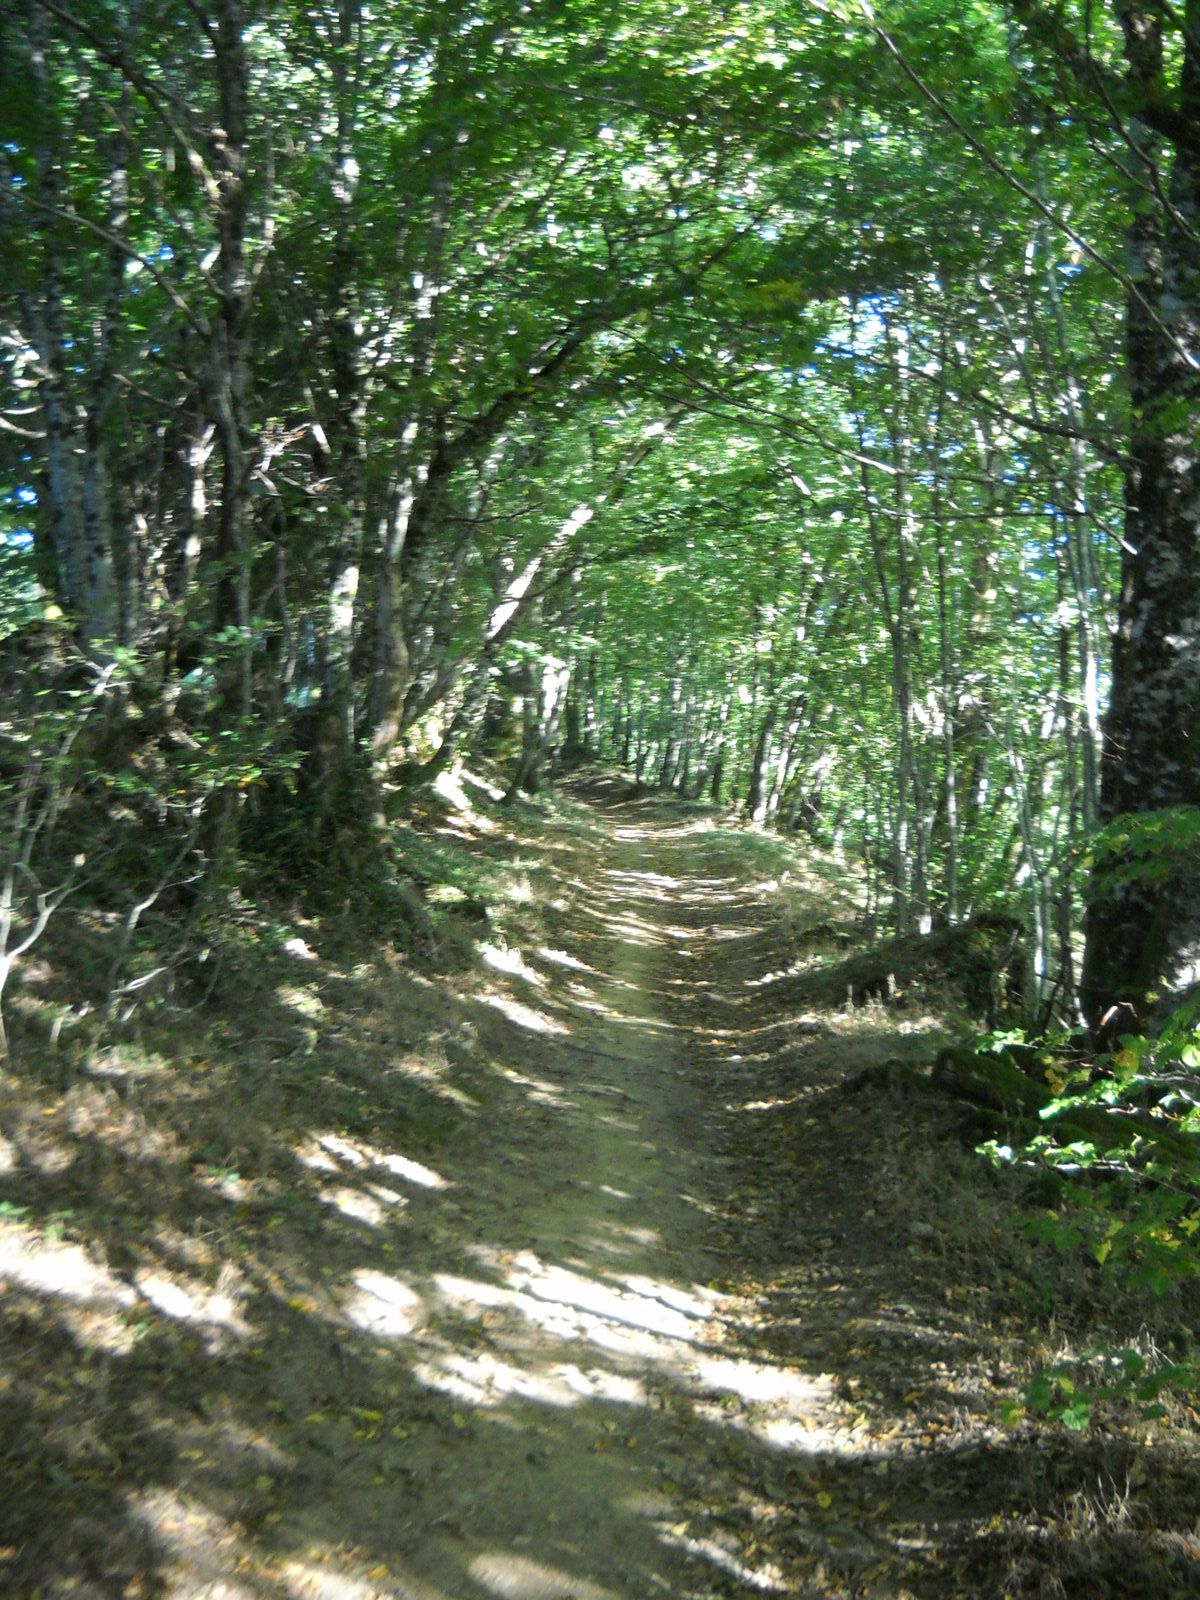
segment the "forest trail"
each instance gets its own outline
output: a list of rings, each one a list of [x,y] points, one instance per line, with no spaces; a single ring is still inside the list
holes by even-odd
[[[744,932],[745,893],[738,884],[696,866],[704,830],[653,804],[608,811],[609,838],[585,880],[575,879],[561,932],[564,948],[530,957],[491,953],[504,988],[481,998],[480,1044],[528,1094],[527,1114],[498,1122],[439,1166],[454,1215],[431,1218],[432,1271],[405,1280],[415,1297],[411,1331],[397,1347],[420,1381],[455,1404],[448,1442],[443,1415],[405,1437],[406,1477],[396,1592],[422,1600],[467,1600],[490,1595],[522,1600],[609,1600],[784,1589],[779,1569],[741,1560],[739,1538],[693,1525],[688,1502],[737,1497],[727,1442],[741,1433],[808,1456],[826,1446],[830,1382],[744,1348],[735,1304],[714,1285],[729,1274],[714,1237],[712,1194],[723,1187],[720,1063],[737,1036],[708,1026],[702,992],[719,974],[719,941]],[[388,1337],[387,1285],[376,1285],[380,1334]],[[364,1483],[349,1498],[373,1497]]]
[[[589,801],[521,829],[464,805],[445,823],[494,853],[530,905],[522,941],[471,935],[472,958],[451,974],[346,960],[294,938],[238,973],[223,1021],[97,1058],[82,1075],[0,1084],[1,1470],[0,1594],[20,1600],[702,1600],[768,1593],[822,1600],[1187,1595],[1200,1550],[1177,1530],[1194,1516],[1194,1474],[1154,1467],[1175,1528],[1157,1541],[1102,1509],[1151,1481],[1147,1442],[1006,1433],[995,1419],[1021,1368],[1010,1307],[1021,1259],[945,1109],[859,1077],[873,1062],[928,1059],[941,1034],[920,1008],[806,1011],[794,986],[795,949],[816,960],[851,908],[835,867],[814,857],[782,895],[752,837],[665,800],[624,801],[594,784]]]

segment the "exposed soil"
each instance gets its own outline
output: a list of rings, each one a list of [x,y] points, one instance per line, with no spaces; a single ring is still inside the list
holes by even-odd
[[[810,1596],[1193,1596],[1200,1592],[1200,1492],[1187,1420],[1163,1434],[1117,1422],[1080,1440],[996,1420],[1027,1365],[1025,1260],[946,1107],[858,1076],[871,1062],[931,1056],[941,1025],[919,1008],[795,1012],[780,981],[800,905],[814,927],[842,927],[853,911],[850,889],[816,861],[780,916],[777,893],[682,809],[596,794],[568,820],[480,846],[529,853],[557,887],[530,915],[528,946],[481,944],[477,966],[435,981],[386,958],[356,966],[295,938],[258,982],[165,1052],[116,1048],[68,1072],[51,1056],[2,1090],[0,1269],[8,1286],[0,1335],[0,1595],[234,1600],[640,1600],[777,1593]]]

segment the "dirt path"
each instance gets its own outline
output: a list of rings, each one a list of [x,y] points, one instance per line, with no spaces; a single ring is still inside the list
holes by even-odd
[[[779,1586],[776,1574],[743,1566],[734,1540],[697,1536],[686,1513],[689,1490],[721,1488],[723,1438],[738,1428],[813,1444],[825,1386],[740,1350],[734,1309],[709,1282],[725,1272],[712,1250],[711,1190],[722,1136],[714,1118],[721,1088],[704,1071],[712,1051],[682,978],[698,912],[707,921],[723,884],[693,882],[688,871],[696,835],[660,820],[614,822],[612,850],[565,915],[567,949],[543,952],[539,964],[495,957],[511,981],[484,1003],[479,1041],[529,1093],[528,1109],[490,1127],[439,1169],[455,1212],[431,1217],[436,1270],[403,1278],[413,1298],[410,1322],[394,1348],[419,1381],[456,1404],[448,1440],[442,1413],[408,1437],[403,1533],[390,1552],[411,1593],[430,1600],[493,1595],[522,1600],[632,1600],[706,1592],[710,1576],[767,1589]],[[387,1284],[379,1283],[379,1332],[387,1338]]]
[[[743,1559],[741,1535],[696,1522],[695,1508],[737,1500],[735,1436],[815,1442],[826,1386],[743,1348],[721,1245],[722,1082],[711,1070],[730,1042],[710,1036],[690,952],[711,945],[729,882],[696,877],[702,833],[668,813],[620,808],[529,840],[533,858],[554,860],[555,908],[532,919],[545,941],[521,950],[481,942],[482,965],[456,981],[338,963],[299,937],[240,973],[228,1013],[198,1033],[168,1032],[72,1066],[48,1056],[41,1075],[0,1086],[0,1271],[6,1290],[0,1322],[0,1593],[29,1600],[488,1600],[643,1600],[783,1587],[775,1569]]]
[[[606,802],[518,838],[479,814],[460,826],[513,869],[514,890],[536,900],[519,943],[482,936],[457,977],[334,957],[296,936],[238,972],[227,1013],[197,1033],[165,1032],[68,1069],[55,1059],[0,1089],[0,1595],[29,1600],[694,1600],[778,1593],[823,1600],[1155,1599],[1196,1594],[1200,1512],[1194,1456],[1129,1431],[1077,1441],[997,1425],[999,1400],[1017,1384],[1032,1261],[944,1108],[859,1079],[871,1062],[931,1054],[938,1025],[917,1008],[879,1015],[808,1013],[789,996],[789,944],[844,914],[837,883],[819,869],[789,892],[793,925],[752,869],[753,845],[667,804]]]

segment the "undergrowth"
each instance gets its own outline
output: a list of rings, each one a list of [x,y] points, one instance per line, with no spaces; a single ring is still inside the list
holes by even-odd
[[[1016,1050],[1026,1069],[1040,1077],[1052,1091],[1034,1124],[982,1143],[979,1150],[994,1165],[1023,1175],[1034,1200],[1018,1212],[1021,1235],[1058,1266],[1045,1297],[1060,1319],[1073,1309],[1066,1286],[1084,1277],[1088,1290],[1076,1296],[1076,1313],[1091,1310],[1104,1335],[1039,1369],[1010,1413],[1017,1418],[1026,1409],[1082,1430],[1106,1407],[1133,1407],[1144,1421],[1167,1415],[1170,1396],[1183,1405],[1194,1404],[1200,1382],[1200,1354],[1194,1336],[1200,1310],[1200,997],[1176,1009],[1155,1033],[1126,1033],[1113,1052],[1092,1052],[1083,1037],[1052,1036],[1029,1046],[1011,1033],[979,1041],[984,1048]],[[1141,1337],[1131,1343],[1113,1335],[1100,1308],[1115,1305],[1140,1323]]]

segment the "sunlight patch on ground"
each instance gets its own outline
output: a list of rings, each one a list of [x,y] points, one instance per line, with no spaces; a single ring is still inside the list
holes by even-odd
[[[589,992],[584,990],[580,986],[572,988],[572,1000],[574,1005],[578,1010],[613,1020],[622,1020],[622,1014],[610,1005],[597,999]]]
[[[538,1403],[561,1406],[574,1403],[575,1397],[550,1373],[543,1374],[525,1371],[489,1354],[471,1357],[447,1352],[436,1359],[417,1362],[412,1368],[414,1376],[426,1386],[471,1406],[486,1408],[495,1406],[512,1396]]]
[[[353,1141],[343,1135],[327,1133],[315,1136],[313,1143],[328,1155],[333,1155],[350,1167],[360,1169],[370,1166],[380,1167],[418,1186],[433,1189],[445,1189],[449,1187],[448,1181],[428,1166],[396,1153],[381,1151],[362,1141]],[[314,1154],[311,1146],[299,1156],[307,1165],[322,1168],[322,1157]]]
[[[503,798],[504,788],[490,781],[484,776],[464,767],[459,767],[454,770],[460,786],[464,789],[468,786],[479,790],[489,798],[493,803],[497,803]]]
[[[203,1325],[219,1342],[221,1334],[245,1337],[251,1331],[239,1313],[234,1295],[219,1285],[214,1289],[194,1284],[186,1285],[161,1273],[140,1273],[136,1279],[138,1291],[158,1312],[175,1320]]]
[[[627,896],[629,885],[639,887],[648,886],[659,892],[651,896],[640,897],[658,900],[663,898],[662,891],[678,890],[682,885],[683,880],[660,873],[649,871],[634,871],[609,868],[603,870],[602,876],[619,886],[623,896]]]
[[[594,998],[594,989],[578,980],[572,980],[565,983],[565,992],[573,999],[585,1004]]]
[[[568,1310],[587,1313],[620,1326],[638,1329],[670,1339],[692,1342],[697,1336],[697,1318],[706,1319],[707,1311],[688,1314],[665,1303],[662,1298],[622,1290],[565,1268],[545,1264],[531,1251],[518,1256],[509,1280],[513,1286],[538,1300],[562,1306]]]
[[[665,872],[644,872],[616,867],[605,867],[602,875],[616,885],[622,898],[661,901],[668,899],[678,906],[731,906],[747,900],[747,887],[739,878],[673,877]],[[654,894],[645,894],[644,890],[655,890]]]
[[[655,1035],[674,1035],[689,1031],[673,1022],[657,1020],[634,1015],[613,1005],[600,1000],[575,997],[572,1002],[576,1009],[602,1017],[611,1024],[611,1042],[634,1056],[638,1053],[638,1042]],[[607,991],[623,986],[611,984],[606,986]],[[622,1034],[632,1039],[627,1046]]]
[[[529,1091],[528,1098],[536,1103],[553,1106],[557,1108],[576,1108],[575,1102],[564,1099],[563,1090],[559,1085],[549,1081],[535,1078],[519,1072],[512,1068],[502,1067],[499,1074],[505,1079]]]
[[[569,1028],[549,1017],[505,996],[492,994],[479,996],[480,1003],[498,1011],[508,1020],[530,1032],[542,1034],[564,1035],[569,1033]]]
[[[437,775],[432,786],[437,794],[459,812],[464,820],[481,833],[490,833],[496,831],[496,825],[491,819],[476,811],[463,785],[461,773],[446,769]]]
[[[417,1082],[428,1092],[453,1103],[468,1111],[475,1111],[479,1104],[471,1095],[447,1079],[453,1070],[444,1050],[436,1043],[431,1043],[421,1050],[409,1052],[396,1058],[387,1071],[387,1076],[393,1075]]]
[[[553,964],[593,976],[600,976],[596,969],[584,962],[564,951],[542,946],[535,952],[544,960]]]
[[[403,1594],[406,1600],[414,1593],[407,1585],[400,1591],[390,1585],[383,1587],[378,1579],[361,1579],[296,1561],[289,1561],[282,1571],[288,1595],[296,1600],[380,1600],[393,1594]]]
[[[699,833],[712,831],[719,824],[712,818],[699,818],[685,823],[675,823],[668,827],[649,825],[626,824],[614,826],[611,831],[614,837],[622,842],[635,843],[644,843],[649,840],[672,839],[684,838]]]
[[[432,1280],[439,1293],[449,1305],[456,1309],[491,1308],[513,1305],[515,1300],[513,1293],[502,1285],[481,1280],[471,1280],[452,1274],[438,1273]]]
[[[256,1600],[262,1590],[255,1580],[243,1585],[234,1575],[240,1564],[240,1541],[232,1526],[216,1513],[171,1489],[157,1488],[146,1493],[134,1506],[136,1518],[151,1534],[156,1544],[169,1555],[176,1570],[160,1573],[166,1583],[158,1592],[163,1600],[196,1600],[197,1595],[220,1596],[220,1600]]]
[[[793,1454],[816,1454],[823,1457],[836,1455],[863,1454],[862,1450],[848,1452],[846,1434],[818,1423],[813,1416],[796,1417],[783,1416],[754,1421],[742,1419],[735,1424],[741,1429],[752,1434],[774,1448]]]
[[[661,1236],[657,1230],[606,1224],[603,1231],[591,1234],[586,1241],[589,1249],[596,1254],[622,1259],[632,1256],[642,1258],[647,1250],[662,1246]],[[572,1258],[570,1265],[586,1269],[592,1264]]]
[[[627,1405],[644,1405],[648,1403],[647,1391],[638,1379],[625,1375],[595,1368],[584,1371],[572,1364],[560,1368],[564,1381],[581,1399]]]
[[[396,1278],[372,1269],[357,1269],[352,1275],[355,1291],[346,1295],[343,1307],[347,1320],[364,1331],[381,1338],[403,1338],[411,1334],[417,1325],[423,1308],[422,1298],[412,1289]]]
[[[714,1540],[695,1537],[668,1528],[661,1531],[665,1543],[707,1560],[736,1579],[745,1587],[761,1592],[787,1593],[789,1586],[778,1566],[770,1565],[757,1569],[750,1568]]]
[[[536,902],[537,895],[532,882],[527,874],[521,873],[502,884],[496,891],[497,898],[514,905],[531,906]]]
[[[687,1316],[702,1321],[707,1321],[715,1315],[721,1296],[714,1290],[694,1287],[687,1290],[637,1274],[625,1276],[619,1279],[626,1289],[636,1295],[660,1301]]]
[[[514,1352],[465,1356],[448,1349],[430,1356],[413,1370],[422,1382],[467,1404],[492,1409],[511,1397],[564,1408],[587,1400],[629,1405],[650,1404],[643,1382],[646,1369],[657,1370],[693,1394],[697,1412],[712,1424],[748,1433],[773,1448],[796,1454],[845,1454],[846,1438],[833,1432],[823,1419],[835,1399],[833,1379],[787,1367],[704,1352],[716,1331],[722,1297],[701,1285],[680,1286],[633,1273],[600,1280],[588,1273],[546,1264],[528,1250],[509,1262],[503,1284],[438,1273],[432,1284],[444,1308],[472,1319],[481,1317],[494,1338],[503,1331],[494,1314],[507,1311],[561,1342],[584,1342],[614,1358],[618,1370],[585,1369],[577,1363],[559,1363],[537,1370]],[[740,1406],[732,1415],[714,1395],[736,1396]],[[494,1252],[484,1253],[485,1264],[504,1269]]]
[[[298,1148],[296,1152],[298,1159],[311,1170],[332,1173],[340,1171],[337,1161],[325,1151],[317,1147],[309,1145]]]
[[[333,1207],[350,1219],[360,1221],[372,1227],[380,1227],[387,1219],[389,1211],[406,1204],[405,1200],[394,1192],[375,1186],[366,1191],[338,1185],[320,1195],[323,1202]]]
[[[813,1378],[792,1369],[759,1364],[734,1358],[705,1358],[696,1363],[696,1375],[703,1388],[734,1393],[749,1403],[778,1403],[811,1407],[827,1401],[833,1396],[832,1381],[824,1376]]]
[[[7,1222],[0,1229],[0,1278],[23,1289],[59,1296],[78,1303],[128,1307],[136,1301],[136,1293],[105,1268],[97,1264],[79,1246],[45,1240],[30,1228]]]
[[[289,1600],[446,1600],[443,1591],[393,1573],[383,1563],[374,1576],[358,1577],[309,1562],[290,1560],[281,1570]],[[345,1561],[344,1552],[336,1551],[323,1556],[324,1561]],[[217,1590],[203,1596],[203,1600],[225,1600],[225,1596]]]
[[[450,1187],[448,1181],[431,1168],[404,1156],[389,1153],[375,1156],[376,1163],[393,1174],[421,1187],[439,1190]]]
[[[322,1000],[311,991],[290,985],[281,985],[275,991],[276,997],[281,1004],[303,1016],[312,1020],[320,1019],[326,1014],[326,1008]]]
[[[476,947],[484,963],[491,968],[517,977],[539,988],[546,987],[546,980],[544,976],[528,966],[520,949],[513,947],[498,946],[487,942],[479,942]]]
[[[413,1365],[414,1375],[426,1385],[470,1405],[491,1409],[511,1397],[560,1408],[575,1406],[585,1401],[644,1405],[648,1398],[638,1379],[597,1369],[585,1372],[573,1363],[539,1371],[522,1368],[489,1353],[470,1356],[448,1352]]]
[[[365,1152],[350,1140],[340,1135],[332,1134],[317,1135],[316,1142],[322,1150],[333,1154],[346,1164],[355,1168],[360,1168],[368,1164],[368,1157]]]
[[[494,1285],[465,1283],[463,1287],[462,1298],[468,1310],[472,1305],[507,1309],[519,1314],[529,1323],[553,1337],[566,1341],[573,1341],[586,1336],[578,1317],[555,1303],[542,1301],[512,1289]],[[455,1297],[450,1285],[453,1280],[439,1276],[438,1281],[447,1299],[452,1301]]]
[[[612,1231],[616,1233],[622,1241],[627,1241],[632,1245],[644,1249],[660,1246],[663,1242],[660,1230],[653,1228],[645,1228],[634,1225],[612,1225]]]
[[[621,916],[606,914],[600,918],[608,931],[621,937],[622,941],[636,947],[652,947],[658,942],[659,930],[653,925],[631,914],[625,914]]]
[[[786,967],[763,973],[757,976],[742,979],[742,987],[748,990],[761,991],[769,988],[789,978],[793,978],[802,973],[817,970],[819,963],[814,959],[800,959],[791,963]]]
[[[679,1335],[646,1326],[663,1308],[649,1302],[639,1322],[635,1306],[584,1275],[562,1269],[540,1268],[535,1272],[511,1271],[505,1285],[481,1283],[440,1274],[434,1280],[444,1300],[455,1308],[469,1313],[472,1308],[508,1309],[554,1338],[566,1341],[587,1340],[599,1348],[643,1362],[675,1364]],[[590,1308],[578,1302],[591,1300]]]
[[[471,1578],[491,1594],[503,1600],[618,1600],[612,1591],[559,1570],[509,1552],[495,1551],[478,1556],[470,1564],[469,1571]]]

